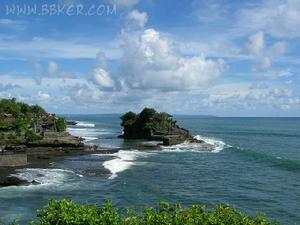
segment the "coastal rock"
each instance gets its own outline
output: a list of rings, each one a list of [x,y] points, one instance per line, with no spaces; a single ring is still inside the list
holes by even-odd
[[[122,122],[121,124],[124,128],[123,135],[118,136],[121,138],[128,139],[144,139],[154,141],[162,141],[164,146],[176,145],[188,141],[195,143],[203,143],[203,141],[195,139],[189,132],[187,129],[179,127],[176,123],[177,121],[172,119],[172,117],[170,114],[162,112],[160,113],[153,109],[149,108],[145,108],[141,113],[137,114],[130,112],[125,113],[121,118]]]
[[[82,147],[83,145],[80,138],[73,136],[66,132],[59,133],[57,132],[48,132],[44,134],[44,138],[41,140],[34,141],[27,144],[30,147],[38,147],[36,146],[45,147]]]
[[[9,177],[4,178],[6,179],[1,180],[0,185],[0,186],[4,187],[9,186],[17,186],[24,185],[28,185],[32,182],[29,182],[26,180],[21,179],[13,176],[9,176]]]
[[[67,120],[66,123],[67,121],[67,125],[73,125],[74,126],[78,124],[78,122],[73,120]]]

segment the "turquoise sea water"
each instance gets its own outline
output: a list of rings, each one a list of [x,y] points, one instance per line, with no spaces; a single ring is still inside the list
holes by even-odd
[[[176,116],[178,123],[187,128],[195,135],[199,135],[215,146],[215,152],[203,152],[199,146],[186,143],[172,148],[167,148],[162,151],[144,152],[134,151],[134,146],[138,144],[152,144],[141,142],[125,142],[115,137],[121,133],[119,115],[81,115],[73,116],[67,115],[69,119],[80,121],[79,126],[70,127],[68,132],[85,137],[89,144],[98,144],[107,148],[122,147],[131,147],[133,151],[123,151],[110,155],[97,154],[64,158],[53,163],[50,169],[33,169],[21,170],[17,175],[30,180],[34,179],[42,183],[42,185],[22,187],[9,187],[0,189],[0,220],[7,222],[17,217],[23,224],[35,215],[35,210],[46,204],[49,198],[68,198],[80,203],[96,203],[101,205],[104,199],[111,199],[116,207],[131,207],[139,210],[146,205],[154,205],[160,200],[166,200],[188,206],[195,204],[204,204],[211,206],[219,203],[231,205],[246,213],[251,215],[261,211],[265,213],[268,218],[286,224],[300,224],[300,118],[224,118],[189,116]]]

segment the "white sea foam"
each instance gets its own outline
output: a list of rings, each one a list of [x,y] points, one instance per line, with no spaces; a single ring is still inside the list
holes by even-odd
[[[25,169],[21,169],[17,170],[17,173],[12,175],[21,179],[24,179],[30,182],[35,181],[39,183],[41,185],[56,185],[61,184],[67,179],[69,179],[76,176],[78,177],[82,177],[82,175],[76,173],[70,170],[58,169],[48,169],[32,168],[29,168]]]
[[[76,126],[81,127],[95,127],[95,124],[87,122],[81,121],[77,121],[77,122]]]
[[[111,160],[105,161],[103,164],[104,168],[108,169],[111,173],[112,175],[108,178],[111,179],[116,178],[118,173],[128,169],[133,165],[135,165],[138,158],[143,158],[147,157],[151,154],[154,154],[152,153],[147,153],[135,150],[129,151],[122,150],[118,152],[113,154],[108,154],[111,156],[117,157]],[[96,155],[103,156],[100,154],[94,154]]]
[[[196,135],[195,138],[199,140],[202,140],[207,143],[213,146],[214,146],[214,148],[213,152],[217,152],[216,153],[221,151],[225,148],[231,147],[231,146],[226,144],[226,143],[221,140],[215,138],[209,137],[205,137],[200,135]]]
[[[143,141],[142,144],[143,146],[154,147],[160,145],[158,144],[162,144],[162,141]]]
[[[87,142],[95,140],[99,138],[99,136],[104,135],[106,135],[112,133],[104,129],[90,128],[78,128],[70,127],[66,129],[72,135],[84,138],[85,140],[85,142]]]
[[[190,151],[195,152],[206,152],[208,151],[216,153],[221,151],[225,148],[230,146],[225,144],[222,140],[220,140],[213,138],[205,137],[198,135],[196,135],[195,138],[199,140],[202,140],[206,143],[192,143],[188,141],[186,141],[183,143],[176,145],[171,146],[163,147],[163,151],[182,152]]]

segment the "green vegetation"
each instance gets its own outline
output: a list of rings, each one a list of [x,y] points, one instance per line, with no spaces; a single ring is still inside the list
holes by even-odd
[[[61,117],[57,117],[56,120],[56,126],[57,132],[63,132],[65,131],[67,127],[67,123],[65,119],[66,118]]]
[[[14,130],[18,132],[18,133],[27,131],[30,127],[33,127],[39,117],[46,115],[47,115],[47,113],[44,109],[37,105],[33,105],[31,106],[27,104],[21,102],[17,102],[16,99],[12,98],[14,99],[1,99],[0,102],[0,130],[5,131]]]
[[[0,99],[0,142],[5,144],[6,143],[15,143],[15,144],[27,142],[32,142],[37,141],[43,139],[43,135],[45,131],[52,131],[61,132],[65,131],[67,125],[66,120],[62,117],[57,117],[46,112],[46,110],[41,107],[37,105],[29,105],[21,102],[17,102],[15,98],[11,99]]]
[[[33,131],[31,130],[27,130],[25,134],[25,139],[27,142],[31,142],[41,140],[42,138],[43,137],[37,134]]]
[[[212,210],[208,210],[205,206],[196,205],[186,209],[183,208],[178,204],[170,206],[167,202],[161,202],[156,209],[151,207],[145,208],[143,212],[138,214],[129,209],[126,210],[126,213],[120,213],[120,211],[114,208],[110,202],[105,202],[102,208],[97,208],[96,205],[78,205],[68,200],[50,200],[47,206],[45,206],[42,210],[38,210],[37,216],[38,220],[30,223],[33,225],[51,225],[55,224],[66,225],[101,225],[167,225],[193,225],[197,224],[202,225],[270,225],[275,223],[267,221],[262,215],[258,215],[252,218],[250,218],[243,214],[232,208],[218,205]]]
[[[132,112],[128,112],[121,116],[122,123],[121,124],[124,128],[124,138],[131,139],[149,138],[150,137],[152,132],[157,131],[167,131],[172,128],[169,127],[172,126],[174,127],[176,125],[176,121],[171,120],[170,115],[166,113],[162,112],[162,113],[157,112],[155,109],[151,108],[145,108],[138,114],[136,114]]]

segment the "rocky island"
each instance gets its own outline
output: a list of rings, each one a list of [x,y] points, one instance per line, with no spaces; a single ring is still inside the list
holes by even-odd
[[[123,134],[119,137],[126,139],[145,139],[151,141],[161,141],[163,145],[167,146],[180,144],[186,141],[194,143],[203,143],[203,141],[195,138],[191,135],[187,129],[179,127],[176,120],[173,120],[171,115],[167,113],[163,112],[158,112],[152,108],[144,108],[138,115],[133,112],[128,112],[121,116],[122,121],[121,126],[123,126]]]

